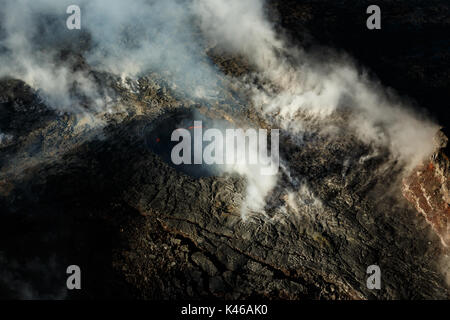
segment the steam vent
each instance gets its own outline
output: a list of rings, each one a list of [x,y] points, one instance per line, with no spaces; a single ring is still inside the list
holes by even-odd
[[[79,0],[70,2],[55,0],[1,0],[0,5],[0,300],[149,300],[143,306],[153,311],[154,300],[170,300],[163,311],[169,319],[184,319],[184,314],[214,319],[226,316],[226,305],[266,306],[267,318],[279,319],[277,303],[301,315],[304,300],[373,300],[450,300],[450,113],[450,2],[446,0],[357,0]],[[249,315],[247,310],[235,318],[243,319]]]

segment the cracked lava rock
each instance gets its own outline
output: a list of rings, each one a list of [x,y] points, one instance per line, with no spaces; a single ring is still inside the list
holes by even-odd
[[[393,160],[387,147],[365,143],[348,125],[353,113],[343,107],[318,124],[301,111],[294,116],[306,126],[301,146],[289,130],[280,130],[280,152],[285,170],[268,196],[263,215],[256,214],[244,222],[241,211],[249,182],[240,174],[184,170],[173,166],[164,147],[172,128],[190,117],[193,110],[208,120],[270,129],[276,125],[256,111],[240,83],[225,89],[225,76],[246,77],[253,72],[253,66],[243,57],[222,52],[211,45],[205,54],[223,74],[215,101],[197,100],[182,94],[158,71],[135,79],[123,79],[116,75],[91,69],[83,54],[66,48],[59,53],[71,71],[83,71],[100,89],[108,88],[112,101],[122,106],[120,110],[99,115],[101,126],[89,126],[90,119],[54,110],[40,97],[40,92],[21,80],[3,77],[0,83],[0,299],[84,299],[103,298],[178,299],[450,299],[450,287],[445,275],[450,264],[439,265],[440,258],[447,256],[450,243],[448,132],[437,133],[435,151],[430,160],[404,175],[402,164]],[[449,6],[442,1],[399,2],[397,10],[390,11],[391,2],[386,0],[386,15],[400,24],[384,37],[368,37],[364,19],[350,19],[365,11],[366,2],[342,1],[275,1],[268,1],[267,11],[276,28],[283,28],[294,43],[303,42],[307,51],[315,49],[313,38],[321,44],[341,48],[373,68],[383,83],[411,96],[443,117],[444,112],[436,106],[448,100],[450,67],[446,45],[438,36],[448,34],[448,19],[442,18]],[[83,272],[83,290],[67,292],[65,269],[76,262]],[[367,289],[367,267],[374,264],[382,270],[382,290]],[[433,49],[434,55],[416,53]],[[86,110],[91,102],[81,99]],[[265,84],[255,79],[256,88]],[[424,45],[415,38],[428,39]]]

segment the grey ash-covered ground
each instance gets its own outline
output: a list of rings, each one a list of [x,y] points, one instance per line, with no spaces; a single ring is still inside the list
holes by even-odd
[[[67,114],[62,116],[46,106],[37,93],[20,80],[4,79],[0,82],[0,131],[6,134],[0,142],[0,298],[50,298],[237,299],[263,298],[278,299],[449,299],[450,293],[442,268],[441,256],[449,253],[426,220],[401,194],[401,168],[389,160],[388,150],[381,150],[376,154],[351,131],[341,130],[331,139],[311,130],[301,148],[287,134],[281,134],[280,150],[292,177],[297,177],[306,188],[295,208],[289,208],[286,190],[295,191],[292,179],[282,178],[282,186],[274,190],[264,218],[257,216],[245,222],[241,220],[240,205],[245,195],[245,179],[237,175],[197,177],[175,169],[153,147],[155,130],[171,130],[170,119],[191,116],[190,109],[212,119],[242,121],[264,127],[269,125],[248,107],[243,93],[224,90],[215,104],[190,99],[173,91],[168,83],[156,73],[126,85],[115,76],[91,71],[97,82],[110,88],[126,108],[123,112],[104,116],[106,126],[92,129],[79,125],[79,119]],[[271,1],[268,15],[295,41],[327,45],[347,51],[373,71],[384,83],[415,99],[433,115],[441,125],[447,125],[445,99],[450,91],[448,45],[443,39],[449,28],[447,3],[436,1],[383,2],[383,28],[378,35],[365,30],[364,0],[348,6],[349,1]],[[251,69],[241,57],[226,56],[212,50],[207,55],[225,74],[242,75]],[[82,271],[82,291],[66,291],[66,269],[69,264],[78,264]],[[368,290],[366,286],[366,268],[372,264],[380,265],[382,272],[382,290]],[[331,125],[344,126],[349,115],[342,111],[329,120]],[[275,210],[284,205],[291,214],[278,218]],[[74,55],[75,67],[88,68],[81,57]]]

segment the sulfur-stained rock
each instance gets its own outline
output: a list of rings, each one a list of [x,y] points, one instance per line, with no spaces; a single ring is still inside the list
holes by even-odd
[[[450,246],[450,194],[449,190],[450,184],[450,173],[449,169],[450,163],[446,150],[448,139],[441,129],[436,135],[435,140],[436,151],[428,162],[416,168],[408,177],[403,180],[403,194],[427,220],[440,238],[444,246]]]

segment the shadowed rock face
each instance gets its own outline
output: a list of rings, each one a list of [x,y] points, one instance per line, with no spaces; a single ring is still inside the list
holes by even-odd
[[[301,148],[282,135],[281,152],[289,165],[291,176],[302,182],[296,185],[282,177],[266,208],[267,216],[255,215],[246,222],[241,219],[240,206],[245,196],[245,178],[230,175],[203,177],[193,177],[173,168],[148,146],[146,129],[151,122],[157,127],[166,119],[165,114],[183,106],[183,101],[171,101],[160,108],[148,109],[145,115],[133,117],[119,124],[112,124],[104,129],[103,138],[84,141],[50,161],[41,153],[34,165],[23,166],[21,172],[2,170],[1,184],[2,228],[1,236],[3,263],[10,279],[28,279],[37,297],[55,297],[59,291],[64,292],[65,280],[55,272],[46,283],[34,282],[29,273],[17,267],[20,263],[28,265],[36,256],[45,261],[35,274],[46,272],[51,268],[65,270],[64,266],[77,261],[86,274],[83,292],[62,295],[71,298],[100,297],[179,298],[223,297],[232,299],[258,297],[277,299],[319,298],[334,299],[448,298],[448,289],[440,272],[434,264],[443,251],[438,237],[429,237],[430,229],[425,220],[396,195],[400,193],[400,172],[382,150],[376,155],[348,131],[342,130],[332,138],[311,133]],[[52,140],[54,149],[45,151],[56,155],[66,139],[77,141],[75,132],[67,131],[71,118],[46,124],[34,130],[31,136],[42,136],[39,151]],[[366,288],[366,267],[377,263],[383,271],[383,290],[371,291]],[[4,278],[3,296],[20,295],[21,282],[12,287]],[[244,116],[224,106],[216,113],[238,120]],[[29,137],[16,143],[16,150],[28,150]],[[337,114],[331,121],[337,126],[344,120]],[[8,169],[12,162],[6,161],[3,168]],[[7,148],[0,150],[4,156],[9,152]],[[197,109],[208,113],[213,109]],[[296,201],[289,201],[292,192]]]
[[[207,118],[199,112],[192,110],[180,108],[181,109],[166,114],[156,121],[150,123],[144,128],[143,133],[145,137],[146,144],[151,151],[160,156],[160,158],[175,169],[193,177],[200,178],[198,177],[216,176],[220,175],[223,164],[214,164],[208,165],[204,163],[200,164],[195,164],[194,157],[194,145],[195,141],[194,136],[194,121],[200,121],[199,129],[203,132],[210,128],[220,128],[223,135],[226,128],[232,128],[232,124],[224,119],[215,119]],[[172,133],[180,129],[184,129],[188,131],[190,135],[191,157],[189,164],[183,164],[175,165],[172,161],[172,150],[176,145],[180,143],[181,139],[172,141]],[[202,153],[208,143],[206,142],[202,144]]]
[[[349,53],[361,64],[369,67],[384,85],[393,88],[403,95],[414,98],[422,108],[426,108],[441,125],[447,127],[450,117],[449,108],[445,107],[450,99],[450,75],[449,68],[450,52],[446,36],[450,31],[448,16],[450,3],[439,0],[419,0],[413,1],[401,0],[397,1],[381,0],[376,3],[381,9],[382,17],[382,30],[373,31],[366,29],[367,7],[375,3],[370,0],[337,0],[333,1],[315,0],[287,0],[283,1],[272,0],[268,1],[279,14],[273,14],[274,19],[286,30],[294,41],[299,41],[312,51],[319,44],[341,49]]]
[[[448,165],[441,152],[437,153],[431,163],[417,169],[403,184],[404,195],[417,206],[422,215],[401,196],[402,184],[401,166],[390,159],[388,151],[363,144],[354,133],[346,129],[346,114],[336,113],[322,125],[333,125],[338,129],[332,137],[320,134],[320,129],[312,125],[300,148],[285,131],[281,133],[280,151],[288,166],[290,177],[280,173],[279,183],[271,195],[263,215],[256,214],[246,221],[241,220],[240,207],[245,196],[246,180],[238,175],[193,175],[168,165],[166,152],[152,144],[157,138],[170,132],[164,124],[175,115],[181,115],[182,121],[186,110],[195,110],[208,119],[241,121],[267,126],[236,94],[222,94],[215,105],[193,102],[184,97],[175,96],[162,80],[153,74],[133,84],[136,90],[130,91],[120,85],[112,75],[108,78],[128,112],[106,120],[107,127],[99,129],[83,128],[74,116],[57,116],[44,105],[30,88],[20,81],[8,80],[0,82],[0,129],[11,136],[0,148],[0,298],[142,298],[146,299],[205,298],[247,299],[251,298],[290,299],[449,299],[450,292],[441,271],[435,264],[446,250],[442,245],[448,205]],[[309,19],[321,19],[319,2],[310,1],[311,11],[293,9],[288,15],[289,4],[278,4],[283,22],[294,22],[289,14]],[[74,262],[83,270],[83,291],[65,292],[65,268]],[[366,288],[367,266],[378,264],[382,271],[382,290],[370,290]],[[213,60],[225,71],[238,74],[246,72],[245,62],[216,56]],[[339,16],[325,16],[336,21]],[[329,34],[319,28],[319,34]]]

